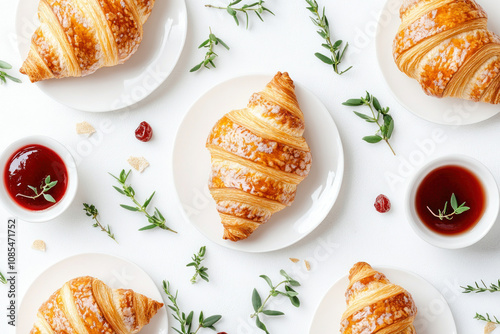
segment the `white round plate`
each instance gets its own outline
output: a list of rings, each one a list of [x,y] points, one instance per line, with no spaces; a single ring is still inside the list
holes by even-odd
[[[400,24],[399,11],[403,0],[388,0],[380,15],[376,35],[376,50],[379,66],[386,81],[394,96],[403,107],[421,118],[438,124],[455,125],[464,125],[477,123],[486,120],[500,112],[500,106],[474,102],[455,98],[437,98],[426,95],[416,80],[408,77],[398,69],[393,59],[392,50],[392,45]],[[490,16],[488,23],[491,30],[500,33],[500,15],[498,11],[498,2],[494,0],[479,0],[480,4]]]
[[[66,282],[74,278],[82,276],[92,276],[99,279],[112,288],[120,288],[131,289],[157,301],[163,302],[162,296],[152,279],[138,266],[126,260],[110,255],[94,253],[90,254],[81,254],[67,258],[53,265],[44,271],[31,285],[26,292],[19,309],[16,333],[29,333],[36,319],[38,309],[46,300]],[[169,331],[166,307],[162,307],[140,334],[152,334],[165,333]]]
[[[191,108],[180,125],[174,145],[173,156],[173,177],[178,196],[182,205],[184,216],[204,235],[215,243],[233,249],[249,252],[265,252],[284,248],[302,239],[319,225],[331,210],[340,190],[344,168],[344,159],[341,140],[337,128],[328,111],[318,98],[299,84],[296,84],[296,95],[304,115],[306,128],[304,136],[309,144],[312,154],[312,166],[308,177],[299,185],[294,203],[290,206],[272,216],[269,222],[257,229],[248,239],[236,242],[222,240],[223,230],[215,204],[208,190],[208,180],[211,168],[210,155],[205,146],[207,137],[215,123],[227,112],[245,107],[252,94],[262,90],[273,77],[265,75],[253,75],[235,78],[217,85],[202,96]]]
[[[145,98],[161,85],[170,74],[179,58],[183,48],[187,32],[187,12],[184,0],[156,1],[149,19],[144,26],[143,40],[136,53],[122,65],[99,69],[89,76],[77,78],[52,79],[37,83],[38,87],[46,94],[55,100],[74,109],[92,112],[101,112],[122,109],[138,102]],[[19,2],[16,23],[18,48],[23,61],[28,53],[32,35],[38,25],[37,10],[39,0],[24,0]],[[22,79],[29,82],[28,77]]]
[[[416,274],[400,269],[388,267],[374,267],[374,269],[384,273],[391,282],[401,286],[411,294],[417,307],[417,314],[414,324],[417,334],[456,334],[457,330],[452,313],[444,297],[428,282]],[[345,295],[349,280],[347,275],[337,281],[328,291],[319,305],[315,313],[310,329],[309,334],[338,333],[340,329],[341,318],[346,308]]]

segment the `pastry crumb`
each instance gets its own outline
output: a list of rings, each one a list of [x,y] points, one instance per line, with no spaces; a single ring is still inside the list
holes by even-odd
[[[309,270],[310,272],[311,267],[309,262],[306,260],[304,260],[305,266],[308,272]]]
[[[47,251],[46,250],[46,245],[44,241],[42,240],[35,240],[32,245],[32,249],[37,250],[43,252]]]
[[[95,129],[90,123],[83,121],[85,122],[77,123],[76,126],[76,130],[77,134],[84,134],[90,136],[97,131]]]
[[[496,324],[492,322],[488,322],[485,327],[484,329],[484,333],[487,334],[489,334],[494,331],[497,327],[497,325]]]
[[[300,260],[296,258],[289,258],[291,262],[292,261],[294,263],[298,263]]]
[[[127,161],[132,167],[141,173],[148,167],[149,167],[149,162],[143,157],[132,157],[131,155]]]

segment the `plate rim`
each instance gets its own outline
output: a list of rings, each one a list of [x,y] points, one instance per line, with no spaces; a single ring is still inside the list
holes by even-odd
[[[160,81],[156,87],[149,91],[139,99],[134,101],[130,104],[123,105],[118,107],[108,107],[100,106],[100,108],[93,108],[91,109],[72,106],[55,98],[40,87],[39,82],[35,83],[28,82],[35,86],[46,96],[52,100],[64,106],[75,110],[92,113],[103,113],[120,111],[135,105],[145,100],[163,84],[171,75],[178,64],[180,58],[185,47],[189,23],[189,17],[187,9],[186,0],[176,0],[181,7],[182,5],[181,11],[183,23],[183,34],[179,49],[172,66],[168,71],[164,78]],[[19,19],[22,1],[19,1],[16,9],[14,25],[16,36],[19,37],[18,30],[18,19]],[[18,40],[16,44],[20,60],[24,62],[24,56],[21,50],[21,42]],[[36,11],[33,15],[37,15]],[[29,80],[26,75],[25,78]],[[127,64],[125,63],[121,65]]]
[[[371,267],[380,272],[388,270],[398,271],[399,272],[406,275],[412,276],[422,282],[424,282],[432,289],[435,294],[440,296],[445,303],[453,321],[453,328],[454,332],[451,334],[457,334],[457,330],[456,323],[453,313],[447,301],[439,290],[431,283],[425,279],[421,276],[411,270],[405,269],[401,267],[388,265],[380,265],[376,264]],[[308,334],[314,334],[312,331],[314,323],[315,323],[316,317],[321,305],[326,299],[331,290],[344,279],[348,279],[349,274],[345,274],[337,279],[334,283],[330,285],[322,295],[321,299],[318,303],[314,311],[314,313],[310,321],[309,329]]]
[[[74,259],[79,257],[94,256],[105,256],[114,259],[118,259],[125,262],[129,265],[133,266],[137,270],[141,271],[149,278],[161,297],[161,302],[165,305],[159,310],[163,309],[166,314],[165,320],[167,330],[169,327],[169,320],[168,313],[166,309],[166,305],[163,299],[163,295],[152,278],[147,272],[134,262],[121,256],[113,255],[108,253],[92,252],[82,253],[74,254],[59,260],[51,264],[40,272],[29,284],[25,291],[24,295],[17,309],[18,315],[16,321],[20,320],[21,311],[26,303],[27,298],[30,292],[34,285],[40,277],[48,273],[54,267],[66,261],[70,261]],[[16,325],[16,333],[18,327]],[[53,291],[49,293],[53,294]]]
[[[394,91],[387,78],[388,74],[383,70],[384,66],[382,64],[382,58],[380,46],[381,42],[380,41],[381,36],[383,35],[381,31],[383,28],[381,22],[384,12],[388,11],[388,7],[391,1],[395,0],[386,0],[378,16],[377,21],[377,28],[376,28],[374,44],[375,44],[375,52],[377,60],[377,64],[386,85],[390,92],[392,97],[405,109],[415,116],[421,119],[435,124],[451,126],[464,126],[477,124],[483,122],[496,116],[500,113],[500,107],[497,112],[490,115],[485,118],[471,122],[451,123],[445,121],[441,118],[435,118],[427,117],[421,114],[416,112],[408,106],[408,103],[404,102]],[[489,105],[483,102],[474,102],[477,103]],[[469,101],[464,99],[454,98],[465,101]],[[421,94],[425,94],[421,89],[420,90]],[[401,72],[402,75],[407,75],[405,74]],[[455,99],[450,97],[448,99]],[[392,12],[390,16],[393,16]]]
[[[289,247],[300,241],[311,233],[322,224],[336,203],[342,187],[344,177],[345,163],[345,155],[341,136],[337,126],[333,118],[328,109],[320,99],[311,91],[303,85],[294,81],[294,85],[298,86],[316,99],[324,108],[337,132],[337,144],[339,151],[339,160],[335,176],[338,183],[332,202],[328,209],[317,225],[291,242],[281,246],[267,248],[265,249],[243,249],[239,248],[235,245],[227,243],[218,243],[207,236],[199,229],[197,225],[192,222],[187,215],[180,197],[175,176],[175,157],[177,150],[177,145],[182,126],[184,125],[188,116],[195,105],[202,99],[208,96],[212,91],[229,82],[235,80],[241,80],[245,78],[258,78],[256,77],[266,78],[267,82],[275,75],[273,74],[258,72],[260,73],[250,73],[234,76],[221,81],[212,86],[203,92],[190,106],[187,112],[183,115],[178,127],[174,138],[170,164],[170,176],[174,186],[175,192],[175,198],[181,214],[182,218],[192,226],[205,238],[216,245],[236,251],[248,253],[269,253]]]

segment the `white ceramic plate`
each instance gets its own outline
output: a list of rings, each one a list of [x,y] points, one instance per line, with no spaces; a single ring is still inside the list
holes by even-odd
[[[481,122],[497,114],[500,110],[500,106],[492,105],[485,103],[479,103],[453,98],[446,98],[440,99],[426,95],[417,81],[408,77],[397,68],[392,55],[392,44],[400,24],[399,11],[402,0],[388,0],[379,18],[376,36],[376,51],[379,65],[386,82],[394,95],[401,105],[416,115],[424,119],[435,123],[451,125],[466,125]],[[489,15],[488,25],[491,30],[500,33],[500,15],[498,11],[498,2],[494,0],[480,0],[479,2]]]
[[[89,76],[78,78],[53,79],[37,83],[38,87],[46,94],[55,100],[74,109],[93,112],[99,112],[116,110],[130,106],[144,99],[163,83],[173,69],[179,58],[185,42],[187,30],[187,14],[184,0],[170,0],[168,1],[156,1],[150,17],[144,26],[144,33],[142,42],[136,53],[124,64],[98,70]],[[32,34],[38,26],[37,11],[39,0],[19,0],[16,24],[19,51],[23,61],[28,53]],[[29,81],[25,76],[24,81]]]
[[[344,167],[344,159],[341,141],[337,128],[325,106],[311,92],[296,83],[296,94],[305,118],[306,130],[304,135],[311,149],[313,160],[310,174],[298,187],[296,198],[292,206],[274,214],[268,223],[258,228],[248,239],[236,242],[222,240],[223,230],[215,204],[208,190],[208,179],[211,167],[209,151],[205,148],[206,138],[216,122],[227,112],[245,107],[252,93],[262,90],[273,77],[264,75],[253,75],[231,79],[216,86],[203,95],[191,108],[184,118],[176,137],[173,154],[173,171],[174,183],[186,218],[203,234],[215,243],[237,250],[251,252],[264,252],[284,248],[302,239],[321,223],[331,209],[340,190]]]
[[[81,254],[67,258],[51,266],[38,277],[27,290],[19,309],[16,333],[29,333],[36,319],[38,309],[48,298],[66,282],[74,278],[82,276],[92,276],[98,278],[112,288],[124,288],[133,290],[157,301],[163,302],[162,296],[151,278],[138,266],[126,260],[109,255],[97,254]],[[141,334],[166,334],[168,330],[168,320],[166,308],[162,307],[147,326],[142,329]]]
[[[416,318],[414,322],[417,333],[422,334],[456,334],[457,332],[455,323],[450,309],[444,297],[429,283],[419,276],[410,272],[399,269],[387,267],[375,267],[374,269],[384,273],[391,282],[401,286],[411,293],[418,309]],[[345,291],[348,285],[348,276],[346,275],[337,281],[328,291],[319,305],[314,316],[310,329],[309,334],[339,333],[341,319],[342,315],[346,308],[345,297]]]

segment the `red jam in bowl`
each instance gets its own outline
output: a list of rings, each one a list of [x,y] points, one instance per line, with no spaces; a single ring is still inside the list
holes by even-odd
[[[7,161],[4,171],[4,183],[10,196],[17,204],[26,209],[33,211],[39,211],[47,209],[58,203],[62,198],[66,191],[68,183],[68,174],[66,166],[60,156],[50,148],[41,145],[31,144],[18,149]],[[58,182],[41,195],[43,188],[46,184],[46,179],[50,175],[50,182]],[[44,196],[45,193],[50,196]],[[52,201],[48,200],[52,197]]]

